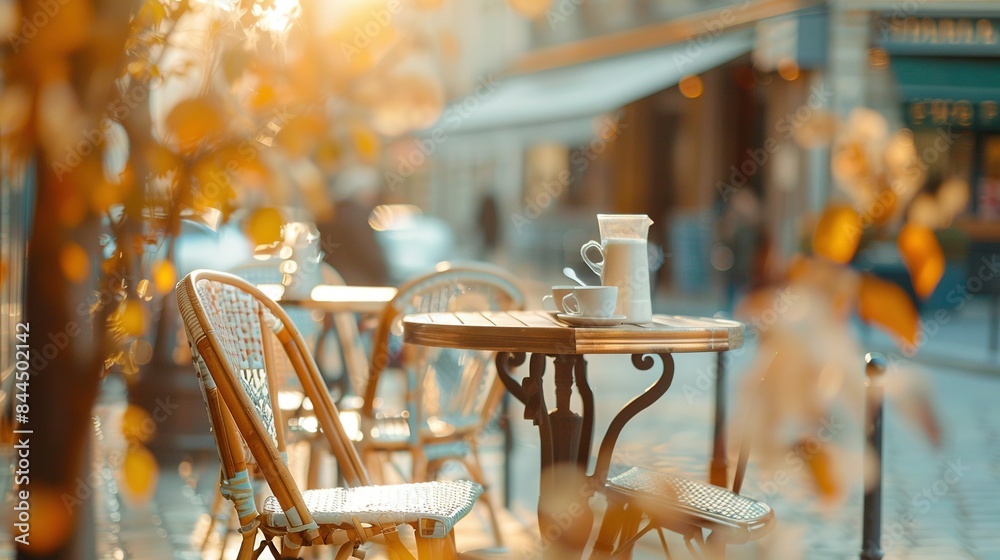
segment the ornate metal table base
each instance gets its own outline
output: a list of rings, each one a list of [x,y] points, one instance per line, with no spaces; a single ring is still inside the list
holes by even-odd
[[[592,529],[593,515],[588,504],[596,485],[601,485],[607,476],[616,442],[627,422],[662,396],[670,386],[674,375],[674,363],[671,354],[659,354],[663,367],[660,377],[641,394],[625,405],[613,419],[600,445],[597,462],[591,475],[586,474],[590,456],[594,422],[594,397],[587,378],[587,364],[583,355],[534,353],[530,356],[528,376],[518,383],[510,372],[525,362],[526,353],[499,352],[496,357],[497,371],[507,390],[525,406],[524,417],[539,427],[541,452],[541,480],[538,515],[544,550],[554,552],[544,556],[579,557]],[[542,380],[546,369],[546,357],[554,357],[556,407],[550,411],[545,402]],[[655,362],[650,354],[632,354],[632,363],[639,371],[651,370]],[[583,402],[583,416],[572,411],[570,404],[574,382]]]

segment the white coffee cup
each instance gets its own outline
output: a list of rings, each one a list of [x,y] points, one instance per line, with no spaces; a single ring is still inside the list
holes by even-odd
[[[551,289],[551,294],[543,296],[542,300],[543,308],[548,311],[553,311],[561,313],[565,313],[566,311],[563,305],[563,299],[575,289],[579,287],[574,285],[566,285],[564,286],[553,286]]]
[[[591,318],[608,318],[614,316],[618,298],[618,286],[576,286],[568,293],[564,295],[561,301],[564,312],[568,315]]]

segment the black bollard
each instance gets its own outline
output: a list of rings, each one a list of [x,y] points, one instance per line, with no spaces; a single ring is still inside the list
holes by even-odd
[[[882,473],[882,426],[884,390],[883,384],[887,361],[884,355],[877,353],[868,353],[865,358],[866,362],[867,390],[867,402],[866,413],[868,432],[867,440],[870,451],[874,452],[877,465],[873,481],[866,481],[863,508],[863,528],[861,560],[882,560],[884,553],[881,548]]]

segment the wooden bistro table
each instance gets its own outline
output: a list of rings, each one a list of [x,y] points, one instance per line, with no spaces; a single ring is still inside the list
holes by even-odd
[[[740,347],[743,341],[743,324],[734,321],[719,319],[656,315],[650,324],[607,327],[572,327],[558,320],[553,314],[542,311],[413,314],[404,317],[404,341],[415,344],[459,349],[495,351],[498,375],[509,392],[525,406],[525,417],[538,426],[540,432],[542,473],[538,513],[544,557],[579,557],[588,541],[594,523],[588,500],[606,479],[617,438],[628,421],[661,397],[670,386],[674,375],[673,352],[721,352]],[[659,378],[617,412],[601,442],[594,471],[586,475],[591,451],[594,422],[594,395],[588,381],[586,354],[631,354],[634,367],[641,371],[651,370],[655,362],[653,353],[661,357],[662,369]],[[549,411],[542,386],[548,356],[554,358],[555,409]],[[511,371],[525,362],[530,353],[528,375],[518,383]],[[574,382],[582,403],[582,415],[571,410],[570,404]]]

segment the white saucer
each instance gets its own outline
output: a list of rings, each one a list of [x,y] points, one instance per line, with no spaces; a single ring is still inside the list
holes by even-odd
[[[555,317],[573,326],[590,327],[599,327],[616,326],[621,324],[626,320],[626,315],[615,315],[608,317],[589,317],[562,313],[558,313]]]

